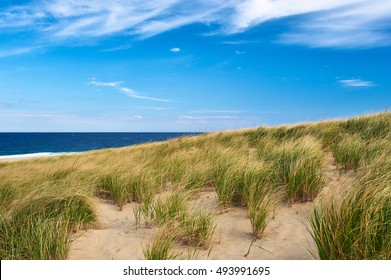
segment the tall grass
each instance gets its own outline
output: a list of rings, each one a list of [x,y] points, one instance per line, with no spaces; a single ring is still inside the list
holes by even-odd
[[[44,192],[41,197],[36,197],[32,196],[13,205],[13,209],[7,213],[3,212],[3,215],[0,220],[0,234],[1,238],[0,247],[0,255],[1,259],[66,259],[70,240],[72,233],[82,227],[87,227],[92,226],[96,219],[96,216],[92,209],[92,206],[89,198],[81,194],[58,197],[45,196]]]
[[[277,169],[281,183],[285,185],[286,193],[289,202],[312,200],[320,191],[324,183],[323,167],[324,153],[320,144],[317,140],[312,137],[304,137],[291,141],[286,141],[279,145],[277,143],[274,147],[265,149],[264,145],[260,147],[260,157],[263,158]]]
[[[214,215],[212,212],[199,210],[187,213],[180,218],[178,226],[179,238],[186,245],[198,247],[205,249],[207,249],[211,246],[211,242],[215,228],[216,227],[213,221]]]
[[[213,183],[217,196],[218,201],[221,206],[225,207],[233,205],[240,205],[242,201],[242,192],[243,188],[242,173],[241,167],[234,162],[230,161],[230,159],[223,158],[216,163],[213,172]]]
[[[357,170],[361,161],[365,156],[364,152],[365,150],[366,143],[362,140],[360,136],[356,135],[349,135],[344,137],[340,142],[334,145],[332,150],[334,158],[337,164],[346,170],[351,169]]]
[[[180,217],[186,213],[187,209],[187,196],[179,192],[176,192],[164,199],[158,198],[155,202],[148,204],[144,204],[141,208],[142,213],[147,220],[161,226],[169,222],[172,222]]]
[[[378,161],[371,166],[358,178],[353,186],[343,197],[340,202],[336,199],[327,202],[323,202],[315,208],[310,218],[310,222],[312,230],[312,235],[317,245],[320,259],[382,259],[389,260],[391,257],[391,176],[389,171],[391,167],[390,157],[386,155]]]
[[[166,245],[173,243],[183,243],[190,246],[206,249],[210,247],[213,234],[215,227],[213,220],[214,214],[209,211],[194,211],[189,209],[188,206],[189,193],[177,190],[171,194],[164,197],[159,197],[155,199],[150,198],[137,208],[136,208],[134,213],[137,222],[140,223],[142,217],[144,218],[147,226],[149,227],[155,225],[171,232],[170,234],[173,239],[168,240],[154,240],[157,242],[169,242]]]
[[[169,230],[165,229],[166,230],[161,230],[158,234],[153,240],[151,244],[147,244],[143,250],[144,256],[146,260],[172,260],[177,259],[179,255],[175,252],[176,246],[175,238]]]
[[[118,205],[120,210],[122,211],[123,207],[126,203],[129,197],[128,190],[125,186],[125,183],[123,178],[121,178],[119,174],[106,174],[102,176],[98,185],[98,189],[101,190],[108,192]]]

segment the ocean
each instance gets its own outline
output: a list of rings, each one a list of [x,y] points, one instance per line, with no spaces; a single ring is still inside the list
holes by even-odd
[[[150,142],[162,141],[182,136],[191,135],[197,135],[201,133],[0,133],[0,159],[15,158],[21,158],[45,156],[64,154],[69,154],[105,148],[115,148]]]

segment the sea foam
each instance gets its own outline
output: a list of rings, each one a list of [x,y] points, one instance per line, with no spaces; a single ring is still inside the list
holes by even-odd
[[[24,159],[33,158],[46,157],[64,155],[71,155],[80,153],[78,152],[60,152],[56,153],[50,152],[41,152],[39,153],[20,154],[16,155],[8,155],[0,156],[0,160],[17,159]]]

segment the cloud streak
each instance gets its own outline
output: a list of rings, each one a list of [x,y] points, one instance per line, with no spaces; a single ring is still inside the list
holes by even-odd
[[[213,120],[233,119],[237,119],[240,117],[234,116],[190,116],[187,115],[183,116],[179,116],[178,119],[191,120]]]
[[[163,99],[140,95],[132,89],[120,85],[124,83],[122,81],[108,82],[101,82],[96,80],[96,78],[90,78],[90,80],[88,84],[99,87],[112,87],[130,97],[138,99],[142,99],[154,101],[165,102],[174,102],[171,100]]]
[[[230,110],[196,110],[188,112],[190,114],[202,114],[206,113],[210,114],[217,113],[236,114],[238,114],[246,112],[247,111]]]
[[[24,48],[6,49],[0,50],[0,58],[14,56],[20,55],[31,52],[32,51],[38,49],[34,47],[26,47]]]
[[[136,0],[111,0],[109,6],[105,0],[70,0],[66,1],[58,0],[49,1],[43,0],[35,0],[23,5],[10,6],[0,11],[0,32],[30,32],[36,38],[44,39],[51,44],[63,44],[71,40],[90,41],[86,38],[99,38],[121,34],[125,34],[141,39],[149,37],[190,24],[199,23],[214,27],[211,34],[234,34],[244,32],[265,22],[294,16],[293,25],[287,26],[287,30],[283,31],[277,42],[287,44],[299,44],[311,47],[352,48],[361,47],[371,47],[391,45],[390,31],[391,23],[391,2],[383,0],[313,0],[309,1],[295,0],[199,0],[192,1],[178,0],[152,0],[148,1]],[[227,41],[226,44],[237,44],[241,41]],[[180,48],[171,48],[174,52]]]
[[[344,80],[339,80],[338,82],[344,87],[371,87],[376,86],[376,84],[370,81],[367,81],[359,79],[348,79]]]
[[[173,47],[175,48],[171,48],[170,51],[174,53],[177,53],[181,51],[181,49],[177,47]]]
[[[300,21],[294,26],[293,30],[280,36],[279,42],[289,44],[298,44],[305,45],[316,48],[320,47],[337,48],[365,48],[391,45],[391,35],[389,31],[391,27],[391,1],[373,0],[371,1],[359,1],[355,4],[349,5],[338,9],[307,15],[304,20]]]

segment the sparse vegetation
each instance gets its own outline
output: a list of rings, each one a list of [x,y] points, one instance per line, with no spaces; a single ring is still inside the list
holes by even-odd
[[[149,259],[163,258],[169,259],[177,255],[170,253],[172,246],[210,247],[214,228],[213,211],[200,211],[189,206],[194,194],[206,188],[215,190],[220,208],[246,206],[255,238],[261,237],[273,212],[275,202],[293,203],[313,200],[321,190],[325,181],[324,158],[332,153],[337,164],[346,169],[357,169],[354,186],[341,202],[330,198],[328,202],[318,203],[311,218],[312,230],[321,258],[341,259],[360,258],[382,259],[389,258],[390,247],[390,189],[391,113],[385,113],[344,120],[337,120],[273,128],[264,127],[233,132],[210,133],[194,137],[180,138],[158,143],[152,143],[123,148],[94,151],[78,155],[35,159],[13,162],[0,163],[0,259],[65,259],[72,234],[80,227],[92,227],[97,219],[92,201],[97,196],[110,197],[122,210],[127,203],[138,202],[140,207],[135,207],[136,220],[141,224],[141,220],[146,221],[150,227],[168,228],[169,232],[177,232],[175,239],[165,240],[162,236],[144,249],[145,256]]]

